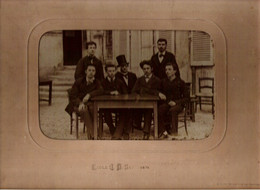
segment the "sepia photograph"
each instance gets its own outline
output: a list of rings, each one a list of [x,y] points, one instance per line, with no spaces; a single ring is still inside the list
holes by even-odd
[[[57,139],[72,139],[89,140],[93,139],[104,140],[199,140],[209,137],[214,126],[215,112],[215,96],[214,79],[215,75],[214,50],[214,43],[209,34],[203,31],[179,30],[59,30],[46,32],[40,39],[39,46],[39,109],[40,128],[43,134],[50,138]]]

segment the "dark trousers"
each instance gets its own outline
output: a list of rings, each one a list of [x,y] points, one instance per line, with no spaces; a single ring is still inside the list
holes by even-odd
[[[84,109],[80,111],[78,111],[78,108],[75,108],[75,112],[76,110],[79,114],[81,118],[84,122],[84,123],[87,128],[87,133],[90,139],[91,137],[91,140],[94,136],[94,132],[93,119],[93,115],[94,109],[93,104],[92,102],[88,102],[86,106],[85,104],[85,109]]]
[[[113,132],[112,137],[117,139],[118,138],[122,138],[120,137],[124,134],[122,133],[129,134],[129,133],[131,129],[128,128],[132,126],[129,123],[129,113],[130,113],[128,109],[107,109],[103,111],[105,112],[104,113],[105,121],[107,124],[110,130],[110,133],[113,129],[114,130],[114,134]],[[119,119],[118,121],[119,123],[117,127],[116,125],[116,129],[113,123],[112,116],[113,111],[115,113],[116,111],[119,115]]]
[[[110,133],[111,133],[112,136],[114,132],[115,131],[115,127],[113,123],[112,114],[112,113],[116,113],[116,110],[110,109],[105,109],[104,111],[104,115],[105,123],[108,125]]]
[[[146,133],[150,133],[150,132],[152,117],[153,110],[151,109],[138,109],[137,111],[136,109],[134,116],[135,116],[134,119],[136,126],[141,127],[142,119],[143,115],[144,117],[144,126],[143,131]]]
[[[167,104],[168,103],[164,103],[160,105],[158,111],[158,118],[159,130],[159,134],[160,134],[167,130],[167,124],[169,121],[172,126],[172,128],[170,129],[168,129],[171,133],[178,133],[178,114],[183,110],[183,106],[179,105],[172,106],[172,107]]]

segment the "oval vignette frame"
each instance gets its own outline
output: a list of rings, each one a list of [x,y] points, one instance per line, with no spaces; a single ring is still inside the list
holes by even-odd
[[[44,149],[53,151],[86,152],[112,152],[116,153],[133,152],[149,152],[153,153],[164,152],[202,152],[209,151],[217,147],[224,138],[227,126],[227,101],[226,97],[227,91],[227,86],[226,42],[224,34],[220,28],[213,22],[205,20],[201,20],[171,19],[167,20],[163,19],[159,20],[151,19],[149,20],[141,19],[82,19],[70,20],[56,19],[54,20],[46,20],[38,24],[32,31],[29,37],[28,50],[28,98],[28,129],[32,139],[38,146]],[[200,140],[172,141],[118,141],[96,140],[92,141],[84,140],[57,140],[49,138],[42,133],[39,122],[38,81],[38,69],[39,43],[43,34],[53,30],[196,30],[203,31],[209,34],[213,40],[214,44],[215,76],[215,117],[214,126],[210,136],[204,139]]]

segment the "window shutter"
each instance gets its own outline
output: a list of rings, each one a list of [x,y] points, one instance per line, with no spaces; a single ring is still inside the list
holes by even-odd
[[[119,31],[119,54],[122,54],[127,55],[127,31],[123,30],[121,31]]]
[[[194,31],[192,32],[191,49],[191,66],[212,66],[213,64],[213,58],[212,54],[213,54],[212,42],[209,35],[207,33],[199,31]]]

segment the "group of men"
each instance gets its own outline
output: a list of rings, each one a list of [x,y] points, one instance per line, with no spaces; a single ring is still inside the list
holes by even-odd
[[[116,57],[118,64],[105,64],[106,78],[104,77],[103,66],[101,61],[95,57],[96,43],[91,41],[85,44],[89,54],[78,61],[75,73],[75,80],[70,95],[70,102],[65,110],[70,114],[75,111],[80,115],[87,127],[88,138],[93,139],[94,128],[93,127],[93,102],[90,101],[93,97],[104,94],[114,96],[121,94],[129,94],[134,93],[142,95],[147,94],[159,97],[158,106],[158,110],[159,138],[164,138],[168,135],[178,135],[178,115],[183,109],[186,101],[188,100],[189,96],[185,83],[180,77],[179,69],[174,55],[166,50],[167,46],[167,40],[160,38],[157,42],[158,52],[149,59],[141,62],[140,66],[144,74],[139,78],[133,73],[127,70],[129,65],[124,55],[120,55]],[[143,140],[149,140],[152,117],[152,109],[138,109],[134,111],[130,109],[122,109],[118,110],[108,109],[104,109],[104,118],[109,128],[112,140],[118,140],[123,139],[128,140],[130,131],[134,127],[143,131]],[[113,111],[119,113],[119,125],[114,127],[112,116]],[[142,118],[144,118],[144,124],[142,127]],[[166,125],[170,119],[171,124]],[[120,67],[120,71],[117,71],[117,67]]]

